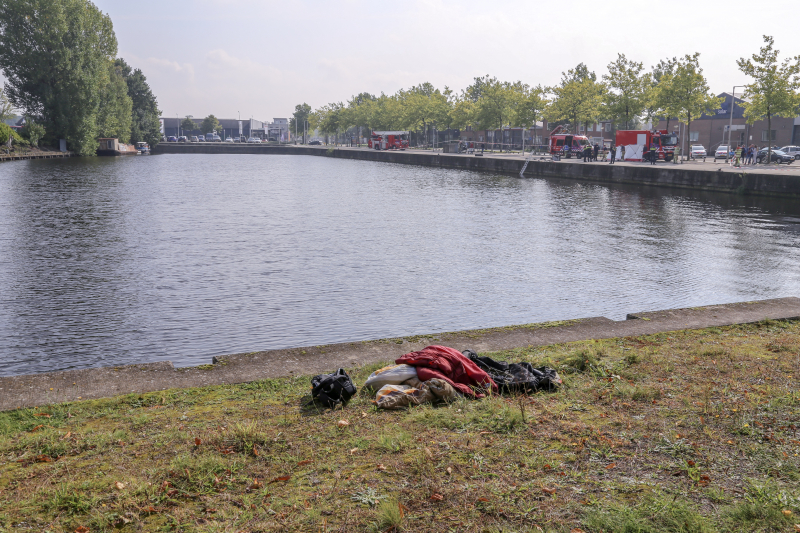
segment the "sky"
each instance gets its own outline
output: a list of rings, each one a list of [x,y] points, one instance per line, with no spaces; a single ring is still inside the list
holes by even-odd
[[[713,92],[720,93],[749,81],[737,68],[736,60],[758,52],[765,33],[774,37],[782,58],[800,54],[796,0],[771,1],[768,15],[751,1],[710,2],[706,0],[642,2],[595,1],[431,0],[376,1],[350,0],[136,0],[93,0],[112,19],[119,44],[119,56],[144,72],[158,99],[163,116],[205,116],[212,113],[219,118],[255,118],[261,120],[290,116],[296,104],[305,102],[315,109],[329,102],[345,101],[357,92],[390,93],[425,82],[461,91],[477,76],[489,74],[504,80],[546,85],[557,84],[563,72],[583,62],[600,77],[619,52],[649,68],[664,58],[700,52],[700,61]]]

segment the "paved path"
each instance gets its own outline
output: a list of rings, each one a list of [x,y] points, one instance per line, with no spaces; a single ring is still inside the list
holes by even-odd
[[[187,368],[174,368],[170,362],[68,371],[15,377],[0,377],[0,410],[84,399],[108,397],[128,393],[140,393],[168,389],[248,382],[261,379],[313,374],[370,363],[391,361],[403,354],[431,344],[445,344],[461,350],[468,348],[481,352],[583,340],[643,335],[685,329],[692,329],[760,321],[764,319],[800,319],[800,298],[788,298],[683,309],[628,314],[629,320],[615,321],[602,317],[581,319],[560,327],[541,325],[517,326],[321,346],[259,352],[214,358],[213,364]]]

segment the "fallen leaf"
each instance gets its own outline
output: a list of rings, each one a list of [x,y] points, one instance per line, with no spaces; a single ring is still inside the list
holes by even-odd
[[[542,490],[546,493],[552,495],[556,493],[557,489],[555,488],[542,487]]]
[[[449,466],[446,470],[446,471],[448,475],[452,474],[452,468],[450,467]]]
[[[257,449],[255,443],[253,446],[253,452],[254,456],[259,456],[259,453]]]
[[[690,467],[694,467],[696,463],[692,460],[687,460],[687,465]]]
[[[358,448],[354,448],[350,450],[350,455],[351,455],[355,454],[358,450]]]
[[[381,471],[385,471],[386,469],[385,465],[381,464],[378,464],[377,466],[377,470]]]
[[[61,438],[61,440],[65,440],[70,438],[72,434],[71,435],[71,431],[69,432]]]
[[[51,415],[44,413],[39,413],[34,415],[34,416],[41,417],[51,418]]]
[[[795,524],[794,527],[796,532],[800,533],[800,524]]]
[[[704,481],[711,481],[710,475],[704,474],[700,476],[700,479]]]
[[[78,526],[80,527],[76,528],[75,533],[89,533],[90,529],[84,526]]]
[[[570,533],[585,533],[584,530],[583,530],[579,528],[574,528],[570,530]]]
[[[431,450],[427,447],[424,447],[424,451],[426,455],[429,459],[433,459],[433,454]]]
[[[199,438],[195,438],[194,440],[195,446],[200,446],[202,442],[203,441]]]
[[[398,506],[401,519],[402,518],[404,517],[405,513],[408,509],[402,504],[398,502]]]
[[[174,489],[169,491],[165,494],[169,497],[171,497],[178,493],[178,490],[176,489]]]
[[[616,463],[611,463],[604,468],[607,469],[612,469],[616,467],[617,466]]]
[[[41,424],[37,426],[30,430],[32,432],[34,432],[44,427],[44,425],[41,425]]]
[[[431,495],[430,500],[435,501],[441,501],[444,499],[443,495],[436,493],[435,493]]]
[[[490,500],[484,497],[480,497],[482,498],[478,498],[478,501],[483,502],[489,502]]]
[[[283,476],[277,477],[270,481],[270,483],[280,482],[284,482],[288,481],[291,477],[290,475],[285,475],[287,476]]]
[[[46,455],[39,455],[35,458],[36,462],[52,462],[52,458]]]
[[[337,424],[339,428],[343,428],[349,425],[349,422],[346,420],[339,420]]]
[[[252,484],[249,487],[250,490],[255,490],[260,488],[263,487],[263,483],[262,485],[258,480],[259,479],[254,479]]]
[[[125,488],[125,484],[121,482],[117,481],[114,484],[114,488],[116,488],[118,490],[122,490]]]
[[[782,513],[785,517],[789,517],[793,515],[792,511],[788,509],[784,509],[783,511],[782,509]]]
[[[361,412],[362,418],[366,418],[368,416],[367,413],[363,412]]]

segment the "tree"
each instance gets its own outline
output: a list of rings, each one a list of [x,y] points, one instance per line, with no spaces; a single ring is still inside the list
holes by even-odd
[[[567,122],[576,133],[578,124],[586,124],[596,121],[600,115],[600,107],[602,103],[605,89],[602,83],[597,83],[595,74],[591,72],[581,63],[575,69],[571,69],[566,73],[562,73],[562,80],[559,86],[553,87],[547,90],[556,96],[548,109],[546,115],[551,122]]]
[[[744,115],[748,124],[752,125],[756,120],[766,117],[767,121],[768,152],[767,163],[771,162],[773,140],[772,136],[771,121],[772,116],[796,116],[800,105],[800,96],[796,92],[800,84],[800,55],[787,59],[778,64],[778,50],[773,50],[773,37],[764,35],[765,46],[761,47],[759,54],[753,54],[750,59],[741,58],[736,62],[742,72],[753,79],[753,82],[745,86],[744,103]]]
[[[629,129],[632,121],[641,115],[646,106],[646,95],[649,83],[646,77],[641,74],[644,68],[642,63],[628,60],[624,54],[618,54],[617,60],[608,65],[608,74],[603,75],[603,79],[608,89],[605,95],[605,115],[616,123],[624,120],[624,129]]]
[[[298,132],[298,135],[303,134],[303,139],[302,143],[305,144],[306,140],[305,135],[305,127],[310,115],[312,111],[311,107],[306,103],[296,105],[296,107],[289,124],[290,132]]]
[[[220,130],[221,128],[220,124],[217,118],[212,114],[205,118],[202,122],[200,126],[200,131],[205,134],[214,133]]]
[[[33,147],[37,147],[40,139],[45,135],[46,131],[43,125],[36,123],[31,117],[26,117],[25,123],[21,130],[22,137],[28,140]]]
[[[114,65],[126,81],[128,94],[132,101],[131,143],[146,142],[152,147],[156,146],[162,137],[159,117],[161,113],[156,99],[144,75],[140,69],[133,69],[121,58],[117,58]]]
[[[66,139],[71,149],[81,155],[94,155],[97,145],[97,116],[104,87],[109,82],[108,65],[117,54],[117,43],[110,18],[103,14],[90,0],[3,0],[0,4],[0,68],[7,78],[6,89],[9,100],[28,115],[38,117],[53,136]]]
[[[534,143],[536,143],[536,123],[543,119],[549,104],[548,100],[545,96],[546,91],[540,84],[530,89],[526,84],[522,91],[516,92],[516,100],[511,117],[511,124],[522,127],[533,125],[534,129]]]
[[[180,122],[180,128],[184,130],[184,134],[193,132],[198,129],[198,127],[191,118],[187,117]]]
[[[8,99],[3,88],[0,87],[0,122],[11,119],[15,117],[15,109],[12,103]]]
[[[657,65],[653,67],[650,76],[651,80],[647,89],[646,102],[646,107],[645,109],[647,116],[652,118],[662,116],[666,119],[666,129],[669,130],[670,119],[676,116],[678,104],[674,99],[675,95],[670,86],[674,78],[675,69],[678,63],[678,59],[674,56],[673,58],[659,61]]]
[[[122,75],[112,62],[108,64],[108,81],[101,92],[101,96],[98,108],[97,119],[97,132],[99,137],[112,138],[118,138],[120,142],[126,143],[130,141],[132,117],[132,101],[128,94],[127,85]]]
[[[711,94],[710,89],[699,65],[699,52],[692,55],[686,55],[675,63],[674,73],[665,73],[661,78],[659,85],[663,84],[664,100],[670,103],[666,110],[668,115],[676,117],[686,124],[687,137],[691,140],[691,120],[718,108],[722,100]]]

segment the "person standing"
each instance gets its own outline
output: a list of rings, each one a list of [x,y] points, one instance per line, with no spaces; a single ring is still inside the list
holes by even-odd
[[[655,165],[658,157],[657,154],[657,150],[655,142],[651,142],[649,152],[651,165]]]
[[[740,168],[741,166],[742,148],[740,144],[736,149],[735,152],[735,160],[734,165],[736,168]]]
[[[593,151],[593,159],[596,163],[599,150],[599,144],[597,143],[595,143]]]
[[[673,158],[673,162],[674,164],[678,164],[680,156],[680,146],[676,146],[674,151]]]
[[[614,164],[616,155],[616,148],[613,143],[612,143],[610,147],[610,164]]]

